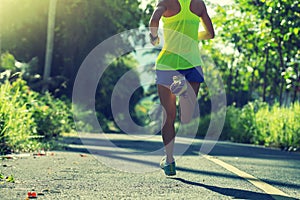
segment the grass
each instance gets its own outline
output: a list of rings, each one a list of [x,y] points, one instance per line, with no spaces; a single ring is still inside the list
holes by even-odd
[[[266,103],[257,101],[255,102],[249,102],[247,105],[240,109],[233,106],[228,107],[226,119],[222,135],[222,139],[229,140],[236,142],[250,143],[283,148],[300,148],[300,106],[299,101],[287,107],[279,106],[279,104],[275,104],[271,106]]]

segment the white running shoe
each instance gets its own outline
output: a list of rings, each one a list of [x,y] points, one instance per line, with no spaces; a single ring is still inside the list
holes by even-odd
[[[176,75],[178,76],[173,76],[173,82],[170,86],[170,89],[173,94],[177,96],[181,96],[185,95],[185,94],[187,90],[187,85],[185,77],[182,75]]]

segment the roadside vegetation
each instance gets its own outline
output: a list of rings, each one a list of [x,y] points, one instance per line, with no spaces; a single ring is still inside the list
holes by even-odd
[[[71,108],[71,104],[53,97],[50,93],[41,94],[31,90],[28,86],[25,81],[18,77],[15,81],[11,82],[9,80],[5,80],[0,86],[0,102],[1,100],[0,109],[0,154],[4,154],[12,152],[29,152],[34,150],[49,149],[57,147],[55,141],[61,133],[68,132],[74,130]]]
[[[225,123],[220,137],[222,140],[226,140],[236,142],[276,147],[280,148],[284,150],[294,151],[300,148],[300,125],[299,121],[300,117],[300,106],[299,102],[296,102],[287,107],[281,106],[277,103],[271,106],[265,102],[257,101],[250,102],[243,107],[239,108],[232,106],[227,107]],[[198,137],[204,137],[207,131],[211,119],[211,115],[207,115],[200,118],[200,122],[198,132]]]

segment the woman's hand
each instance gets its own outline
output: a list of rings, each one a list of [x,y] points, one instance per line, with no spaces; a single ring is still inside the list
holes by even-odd
[[[150,33],[149,36],[150,34],[150,41],[153,46],[155,46],[159,45],[160,41],[160,39],[158,35],[154,36]]]
[[[160,40],[158,36],[158,32],[159,22],[163,14],[167,9],[166,6],[166,2],[164,0],[160,0],[157,5],[151,17],[149,22],[150,36],[150,40],[152,45],[157,46],[159,44]]]
[[[206,6],[205,5],[203,1],[199,1],[200,7],[202,8],[200,16],[201,23],[204,29],[204,31],[198,32],[198,39],[201,40],[213,39],[215,36],[214,30],[211,19],[210,18],[207,12]]]

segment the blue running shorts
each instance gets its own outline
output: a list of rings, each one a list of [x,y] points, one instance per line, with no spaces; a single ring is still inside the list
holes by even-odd
[[[179,74],[183,75],[188,82],[194,82],[203,83],[204,81],[203,72],[201,67],[200,66],[192,68],[183,70],[156,70],[156,84],[157,84],[163,85],[169,87],[173,82],[173,76],[179,75]]]

